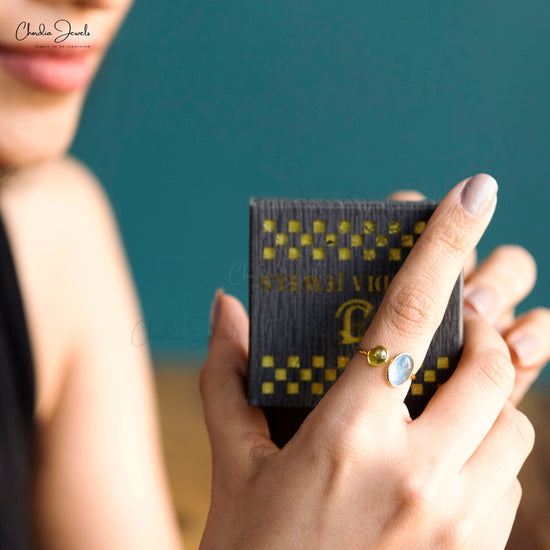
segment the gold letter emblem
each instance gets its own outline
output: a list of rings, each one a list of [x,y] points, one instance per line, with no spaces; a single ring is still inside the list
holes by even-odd
[[[357,335],[352,334],[352,312],[358,309],[363,312],[363,320],[366,320],[370,313],[374,310],[374,306],[365,300],[357,299],[352,299],[343,303],[338,309],[334,318],[344,317],[342,323],[344,329],[339,331],[339,332],[342,337],[341,344],[352,344],[360,341],[363,334]]]

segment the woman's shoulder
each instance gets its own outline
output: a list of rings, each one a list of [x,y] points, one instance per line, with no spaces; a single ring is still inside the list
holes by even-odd
[[[36,217],[36,222],[49,221],[57,215],[70,215],[75,213],[74,206],[84,209],[88,206],[93,207],[95,202],[106,200],[105,192],[96,176],[79,160],[71,156],[55,158],[9,170],[2,179],[0,187],[0,198],[1,204],[7,203],[9,208],[22,208],[26,212],[31,210]]]
[[[91,261],[102,262],[102,257],[90,258],[92,243],[105,234],[113,233],[114,217],[107,196],[99,181],[86,166],[74,158],[68,156],[18,168],[5,175],[0,186],[0,211],[10,245],[20,288],[33,356],[37,391],[36,413],[39,419],[47,419],[55,407],[77,335],[78,312],[87,298],[83,290],[91,283],[85,279]],[[98,257],[98,247],[94,248],[93,255]],[[109,239],[105,239],[105,248],[109,248]]]

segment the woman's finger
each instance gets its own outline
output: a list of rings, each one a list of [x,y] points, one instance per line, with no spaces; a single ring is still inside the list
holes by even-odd
[[[466,315],[465,320],[464,348],[457,368],[448,381],[439,388],[427,405],[423,413],[409,425],[415,433],[418,441],[428,440],[436,442],[430,447],[434,460],[437,459],[443,471],[459,471],[474,452],[494,424],[513,388],[515,373],[507,346],[497,331],[489,322],[475,315]]]
[[[465,283],[464,294],[464,300],[466,305],[491,322],[496,323],[502,315],[514,307],[530,293],[536,281],[536,265],[532,256],[522,247],[510,245],[504,245],[494,250]]]
[[[493,324],[500,334],[504,334],[514,324],[516,320],[515,315],[515,308],[511,308],[501,314],[497,321],[493,323]]]
[[[388,200],[397,201],[413,201],[413,202],[425,200],[427,198],[423,194],[415,190],[400,190],[392,193],[388,196]]]
[[[526,313],[517,318],[515,323],[508,329],[504,335],[505,340],[511,351],[513,363],[516,368],[516,381],[510,399],[515,405],[520,401],[540,372],[550,359],[550,310],[546,308],[537,308]]]
[[[424,232],[417,242],[392,282],[373,321],[362,340],[361,347],[368,349],[381,345],[386,347],[391,359],[402,352],[410,353],[414,359],[416,371],[422,363],[434,334],[441,322],[451,294],[467,257],[471,253],[489,223],[496,205],[497,184],[493,178],[485,174],[480,174],[460,183],[445,197],[429,220]],[[378,369],[368,366],[365,355],[355,354],[340,379],[327,394],[323,407],[330,407],[330,403],[336,400],[340,409],[349,409],[350,417],[360,419],[361,414],[370,415],[376,411],[384,415],[389,411],[395,411],[402,418],[400,406],[411,384],[407,381],[397,388],[390,386],[386,377],[387,368]]]
[[[423,194],[415,190],[400,190],[390,194],[387,200],[400,201],[412,201],[414,202],[427,199]],[[476,250],[473,250],[471,254],[467,258],[464,265],[464,275],[465,281],[474,272],[476,264],[477,258]]]
[[[499,501],[488,520],[479,526],[484,532],[479,550],[505,550],[509,538],[521,499],[522,493],[520,482],[516,478],[508,488],[505,494]]]
[[[276,449],[269,436],[269,430],[264,416],[259,407],[248,407],[245,384],[248,367],[248,317],[242,305],[236,298],[224,294],[220,289],[216,294],[212,309],[212,325],[209,346],[209,354],[200,375],[200,387],[206,423],[213,451],[213,457],[236,453],[247,457],[251,448],[257,445]]]
[[[464,280],[467,281],[475,272],[476,267],[477,263],[477,250],[473,250],[466,260],[464,267]]]
[[[485,509],[495,507],[500,499],[504,496],[505,490],[517,476],[525,460],[533,448],[535,437],[534,429],[527,417],[508,402],[506,403],[494,424],[474,453],[462,468],[460,475],[466,485],[476,489],[478,497],[475,502],[470,503],[474,515],[482,516]]]

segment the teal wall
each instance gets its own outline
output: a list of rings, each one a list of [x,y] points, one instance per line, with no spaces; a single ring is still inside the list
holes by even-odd
[[[550,2],[540,0],[519,4],[510,0],[395,2],[264,1],[260,2],[192,0],[184,2],[139,0],[132,10],[90,93],[73,151],[100,176],[113,202],[137,282],[156,354],[206,354],[207,315],[215,288],[220,286],[247,302],[248,197],[252,196],[382,198],[394,188],[417,188],[432,198],[440,198],[458,181],[481,170],[493,174],[500,183],[500,203],[492,225],[480,246],[482,256],[499,243],[520,243],[530,249],[539,261],[539,283],[524,307],[549,303],[548,235],[550,92]]]

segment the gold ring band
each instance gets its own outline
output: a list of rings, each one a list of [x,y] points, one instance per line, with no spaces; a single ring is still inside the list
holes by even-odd
[[[415,375],[413,374],[414,364],[414,358],[408,353],[404,352],[396,355],[389,363],[386,372],[386,380],[391,387],[398,387],[410,380],[415,380]],[[368,364],[373,367],[378,368],[386,364],[389,357],[388,350],[383,346],[379,345],[369,349],[358,347],[356,352],[366,356]]]

